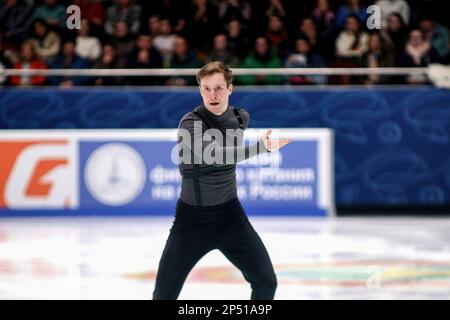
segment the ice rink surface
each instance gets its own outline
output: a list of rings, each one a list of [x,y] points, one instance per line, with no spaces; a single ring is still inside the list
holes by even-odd
[[[450,299],[450,218],[384,217],[350,218],[250,217],[251,222],[267,247],[276,271],[279,283],[275,299]],[[0,299],[151,299],[158,262],[172,223],[173,217],[85,217],[81,218],[0,218]],[[179,299],[249,299],[250,287],[240,272],[217,251],[212,251],[199,262],[190,274],[180,295]]]

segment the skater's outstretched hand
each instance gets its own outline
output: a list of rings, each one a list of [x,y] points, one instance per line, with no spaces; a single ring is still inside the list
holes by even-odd
[[[292,139],[291,138],[283,139],[271,139],[270,136],[272,132],[272,129],[268,129],[266,133],[262,136],[261,140],[263,141],[265,147],[270,151],[275,151],[283,147],[292,141]]]

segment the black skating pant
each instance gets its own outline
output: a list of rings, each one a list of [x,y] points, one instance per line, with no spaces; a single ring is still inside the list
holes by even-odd
[[[179,200],[177,202],[175,219],[165,246],[159,265],[153,299],[176,300],[189,273],[196,263],[211,250],[218,249],[241,271],[245,279],[250,283],[252,289],[251,300],[269,300],[273,299],[277,284],[275,273],[266,248],[258,235],[251,225],[238,199],[235,198],[223,204],[203,207],[197,206],[191,206]]]

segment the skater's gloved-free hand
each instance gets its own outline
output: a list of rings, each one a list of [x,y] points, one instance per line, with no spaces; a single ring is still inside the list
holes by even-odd
[[[271,139],[270,136],[272,133],[272,129],[268,129],[266,133],[263,135],[261,139],[265,146],[267,150],[272,151],[270,152],[275,151],[283,147],[292,141],[292,139],[291,138],[283,139]]]

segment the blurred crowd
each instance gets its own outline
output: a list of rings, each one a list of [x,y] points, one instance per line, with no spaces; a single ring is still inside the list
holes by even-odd
[[[450,64],[449,12],[445,7],[447,1],[391,0],[364,1],[360,0],[169,0],[0,0],[0,68],[28,69],[139,68],[199,68],[207,61],[218,60],[232,67],[252,68],[381,67],[425,67],[431,63]],[[0,77],[2,85],[19,86],[55,85],[65,87],[80,85],[195,85],[195,77],[172,77],[130,76],[96,77],[28,76]],[[287,76],[259,75],[235,77],[234,82],[245,85],[310,84],[391,84],[400,83],[419,84],[428,83],[424,76],[393,76],[383,75],[357,76],[291,75]],[[81,28],[70,30],[66,24],[69,15],[66,10],[73,3],[81,9]],[[371,30],[366,22],[372,19],[366,8],[374,3],[381,11],[381,28]]]

